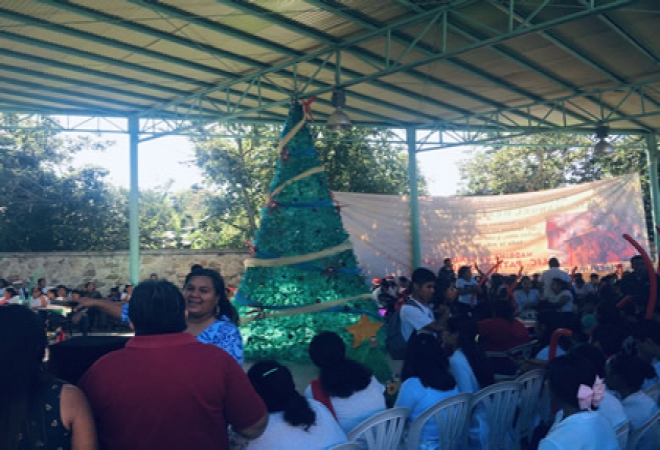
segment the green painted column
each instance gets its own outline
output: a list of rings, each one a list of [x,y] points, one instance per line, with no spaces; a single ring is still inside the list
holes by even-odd
[[[421,266],[421,248],[419,228],[419,219],[418,186],[417,174],[416,151],[416,130],[413,126],[406,128],[406,137],[408,156],[408,171],[410,198],[410,224],[412,265],[413,269]]]
[[[646,134],[647,151],[649,178],[651,209],[653,226],[654,242],[652,253],[658,259],[658,246],[660,242],[658,242],[658,233],[654,226],[659,224],[658,220],[660,217],[660,202],[658,172],[658,145],[656,136],[653,132]]]
[[[129,117],[128,127],[129,133],[129,146],[130,158],[129,162],[130,178],[129,207],[129,252],[130,256],[129,261],[129,274],[131,282],[135,285],[140,281],[140,263],[139,240],[139,212],[138,201],[139,197],[138,176],[138,150],[139,128],[139,117]]]

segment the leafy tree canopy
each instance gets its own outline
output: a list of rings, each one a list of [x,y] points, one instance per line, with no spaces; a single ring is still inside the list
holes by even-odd
[[[204,132],[194,139],[197,163],[205,175],[205,184],[211,193],[208,202],[207,218],[204,223],[205,237],[197,245],[242,247],[246,241],[251,240],[258,226],[260,208],[266,201],[278,157],[276,150],[282,125],[249,127],[245,126],[218,127]],[[407,157],[402,147],[390,144],[395,136],[391,131],[362,128],[355,128],[345,133],[323,131],[325,139],[316,141],[316,147],[325,168],[329,186],[332,190],[341,191],[400,195],[408,193]],[[426,182],[418,173],[421,194],[426,192]],[[213,138],[224,133],[227,137]]]

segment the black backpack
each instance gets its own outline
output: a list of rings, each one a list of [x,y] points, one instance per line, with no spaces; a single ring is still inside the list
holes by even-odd
[[[386,349],[393,360],[403,360],[405,357],[407,343],[403,336],[401,328],[401,319],[400,315],[402,308],[390,315],[388,323],[386,342]],[[416,308],[421,309],[418,304],[414,301],[407,299],[404,304],[416,307]]]

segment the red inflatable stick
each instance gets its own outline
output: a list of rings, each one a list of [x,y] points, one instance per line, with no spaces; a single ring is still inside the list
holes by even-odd
[[[481,278],[479,282],[477,287],[480,289],[483,284],[493,272],[499,268],[499,266],[504,262],[498,258],[496,260],[496,264],[491,267]],[[476,294],[472,294],[472,296],[470,300],[470,307],[473,307]]]
[[[624,234],[623,238],[629,242],[639,253],[643,260],[647,269],[650,285],[649,299],[645,316],[646,319],[651,319],[654,311],[657,298],[657,277],[651,260],[648,254],[640,244],[628,234]]]
[[[571,270],[570,277],[571,283],[573,284],[575,280],[575,275],[578,269],[578,267],[576,266]]]
[[[549,354],[548,359],[549,361],[553,360],[556,356],[559,341],[560,337],[565,336],[572,336],[573,332],[571,330],[560,328],[554,331],[551,337],[549,347]]]

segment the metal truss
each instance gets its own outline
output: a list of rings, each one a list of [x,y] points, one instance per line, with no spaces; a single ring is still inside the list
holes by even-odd
[[[503,29],[495,29],[484,23],[476,24],[489,32],[481,38],[462,46],[449,47],[445,39],[432,53],[426,48],[421,48],[423,39],[433,28],[436,33],[439,27],[441,36],[448,36],[450,18],[456,17],[464,21],[469,19],[459,12],[458,7],[475,2],[457,1],[426,11],[350,40],[328,46],[323,49],[293,58],[287,61],[255,72],[235,80],[231,80],[170,102],[166,102],[140,113],[140,116],[155,117],[164,111],[181,116],[190,116],[196,112],[197,105],[204,104],[204,100],[214,93],[214,103],[221,97],[227,99],[217,120],[227,121],[266,111],[272,108],[285,106],[291,99],[276,100],[260,99],[256,105],[252,103],[243,110],[239,110],[248,95],[255,96],[261,87],[270,83],[269,76],[285,69],[295,75],[300,64],[314,64],[319,68],[312,76],[296,82],[298,96],[324,95],[335,87],[349,87],[362,83],[376,81],[383,76],[411,70],[429,63],[447,59],[483,47],[496,45],[508,39],[545,30],[561,24],[604,13],[633,3],[629,0],[606,0],[577,3],[571,11],[561,16],[551,15],[546,19],[538,13],[551,2],[543,2],[524,22],[520,23],[515,8],[516,3],[527,3],[523,0],[510,0],[506,2],[498,2],[507,16],[507,26]],[[376,55],[380,60],[370,59],[371,72],[346,76],[341,65],[342,53],[349,52],[375,39],[380,39],[385,50],[382,55]],[[392,50],[392,43],[397,42],[393,36],[403,30],[423,23],[423,30],[404,48],[395,54]],[[335,67],[337,81],[336,85],[315,86],[313,82],[321,71],[329,67]],[[244,94],[238,97],[232,94],[240,87]],[[507,114],[520,115],[513,108]],[[475,19],[469,18],[471,24]]]
[[[542,107],[545,111],[543,118],[548,117],[553,114],[560,114],[562,118],[562,128],[569,132],[588,132],[593,133],[593,125],[599,123],[612,123],[631,120],[637,118],[660,116],[660,107],[653,96],[660,96],[660,89],[654,86],[660,85],[660,77],[644,81],[598,90],[586,91],[550,100],[538,102],[533,102],[513,108],[506,108],[486,113],[469,115],[449,121],[438,122],[432,129],[436,131],[461,130],[471,130],[476,133],[490,133],[499,131],[526,134],[543,133],[557,130],[557,127],[550,127],[541,121],[530,120],[526,125],[512,120],[509,114],[514,110],[530,111],[533,109],[537,110]],[[600,103],[598,115],[589,114],[592,119],[581,122],[569,120],[566,111],[571,108],[579,107],[575,102],[583,98],[597,99]],[[620,98],[616,104],[604,103],[604,98],[613,93],[617,94]],[[651,131],[646,129],[616,131],[623,134]],[[499,129],[486,124],[494,121],[501,124]],[[624,111],[626,107],[630,108],[633,105],[637,112]]]

